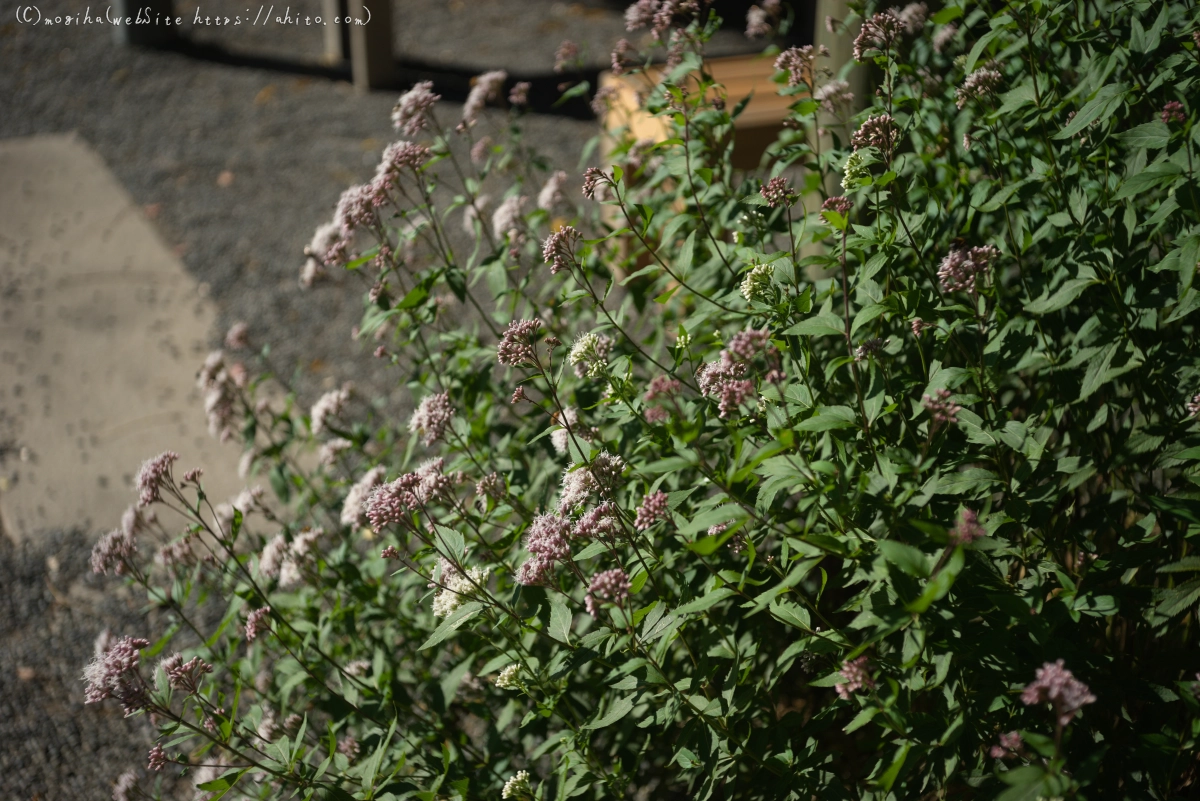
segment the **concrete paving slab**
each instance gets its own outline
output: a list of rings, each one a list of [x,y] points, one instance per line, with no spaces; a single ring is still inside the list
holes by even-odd
[[[205,355],[216,310],[100,158],[83,140],[71,134],[0,140],[0,456],[0,528],[16,541],[55,529],[82,527],[97,533],[114,527],[134,497],[132,483],[142,461],[169,449],[181,454],[180,467],[203,466],[208,496],[220,500],[242,489],[237,473],[238,445],[217,443],[209,434],[195,375]]]

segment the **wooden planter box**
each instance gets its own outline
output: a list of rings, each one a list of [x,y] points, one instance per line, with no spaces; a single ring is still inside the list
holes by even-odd
[[[710,59],[706,64],[712,77],[724,87],[724,98],[731,107],[747,96],[752,95],[750,102],[735,121],[735,137],[733,164],[737,169],[755,169],[767,147],[774,141],[781,130],[790,106],[798,100],[798,96],[781,97],[776,90],[780,87],[771,80],[775,73],[774,58],[755,55]],[[657,142],[666,140],[670,133],[667,119],[653,116],[639,109],[636,93],[650,82],[658,83],[662,70],[652,69],[647,73],[618,76],[607,70],[599,75],[599,88],[611,87],[615,94],[610,104],[610,111],[601,122],[605,131],[610,133],[627,125],[635,139],[651,139]],[[606,136],[606,148],[612,148],[612,138]]]

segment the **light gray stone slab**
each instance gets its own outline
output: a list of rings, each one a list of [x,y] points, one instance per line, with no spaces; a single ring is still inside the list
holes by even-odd
[[[0,465],[0,528],[17,540],[58,528],[83,527],[98,533],[116,526],[124,509],[135,499],[131,484],[142,461],[169,449],[179,453],[178,476],[189,467],[203,466],[206,489],[215,504],[240,490],[238,445],[210,438],[195,375],[206,353],[206,340],[215,317],[213,306],[97,154],[76,135],[48,135],[0,141],[0,444],[15,446]]]

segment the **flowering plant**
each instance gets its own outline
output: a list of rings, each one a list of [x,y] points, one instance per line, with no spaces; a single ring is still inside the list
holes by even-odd
[[[623,136],[576,193],[566,172],[539,174],[515,131],[527,87],[511,87],[509,123],[482,137],[485,106],[506,98],[503,72],[481,75],[455,126],[440,125],[431,84],[403,95],[393,117],[405,140],[389,146],[373,182],[348,190],[307,251],[306,284],[336,267],[371,276],[359,337],[374,336],[381,367],[413,394],[408,425],[378,415],[346,386],[320,399],[308,414],[263,395],[266,379],[216,353],[200,375],[215,435],[243,438],[247,469],[265,473],[288,513],[276,513],[256,491],[213,507],[196,470],[179,477],[170,452],[142,467],[137,504],[95,550],[95,569],[126,574],[176,621],[160,639],[102,642],[87,674],[89,702],[117,698],[129,713],[149,712],[162,730],[148,768],[184,764],[211,797],[398,798],[896,798],[1179,797],[1197,784],[1195,688],[1200,519],[1200,366],[1195,357],[1200,211],[1192,162],[1200,131],[1187,91],[1200,77],[1200,18],[1184,4],[1011,2],[993,13],[971,2],[859,10],[829,27],[856,36],[854,52],[878,88],[869,107],[853,113],[849,67],[834,75],[819,47],[777,53],[779,91],[795,99],[785,128],[752,175],[733,170],[730,151],[742,98],[727,98],[706,70],[701,48],[719,22],[699,0],[638,0],[626,18],[667,50],[668,71],[640,94],[641,108],[672,128],[661,143]],[[613,64],[635,80],[652,57],[621,41]],[[195,610],[217,597],[229,603],[218,625],[201,626]],[[769,1],[749,19],[755,37],[784,16]],[[138,559],[151,536],[165,537],[156,566]],[[190,520],[181,539],[163,522],[168,507]]]

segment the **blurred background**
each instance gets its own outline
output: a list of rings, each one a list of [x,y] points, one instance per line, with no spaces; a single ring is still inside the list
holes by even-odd
[[[176,42],[155,48],[119,45],[110,25],[24,24],[25,3],[0,3],[0,495],[0,774],[17,799],[109,799],[115,777],[131,766],[143,771],[151,731],[145,719],[122,720],[117,705],[84,706],[80,674],[99,631],[139,635],[155,630],[141,599],[114,580],[92,575],[87,561],[95,538],[118,523],[139,463],[169,447],[180,452],[183,464],[204,466],[218,499],[239,490],[238,448],[209,438],[194,372],[235,321],[247,321],[252,348],[270,343],[269,367],[292,381],[305,408],[322,392],[352,378],[367,392],[399,399],[396,383],[372,385],[374,343],[350,338],[361,315],[363,284],[340,275],[303,290],[298,281],[304,247],[347,186],[370,179],[383,147],[395,138],[389,115],[399,93],[417,79],[430,79],[445,98],[438,116],[456,121],[470,76],[493,68],[553,90],[555,51],[564,39],[579,44],[585,79],[608,66],[612,45],[625,36],[624,2],[527,0],[392,0],[392,44],[396,70],[392,86],[356,92],[348,63],[328,57],[324,29],[301,25],[194,25],[194,16],[252,16],[259,10],[240,0],[177,0],[174,13],[184,19]],[[526,138],[557,167],[578,176],[585,143],[600,131],[584,100],[552,114],[540,101],[525,119]],[[713,55],[760,53],[766,43],[744,37],[748,1],[717,3],[728,24],[709,48]],[[109,4],[89,0],[47,0],[36,7],[42,18],[102,15]],[[793,2],[799,23],[783,45],[812,41],[813,4]],[[287,0],[273,15],[321,15],[322,0]]]

